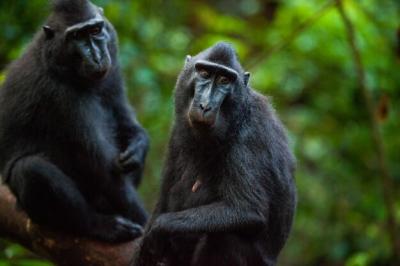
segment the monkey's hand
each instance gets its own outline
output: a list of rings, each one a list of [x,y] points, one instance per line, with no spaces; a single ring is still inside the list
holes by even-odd
[[[151,224],[149,229],[147,233],[147,238],[151,239],[155,237],[156,236],[160,236],[160,235],[165,237],[169,232],[169,230],[165,228],[165,225],[169,223],[168,218],[174,213],[164,213],[159,216],[154,220],[153,224]],[[177,220],[177,225],[179,228],[179,223]]]
[[[119,155],[117,159],[119,167],[123,173],[127,173],[143,167],[144,161],[147,151],[147,145],[145,145],[142,141],[138,141],[133,143],[132,143]]]

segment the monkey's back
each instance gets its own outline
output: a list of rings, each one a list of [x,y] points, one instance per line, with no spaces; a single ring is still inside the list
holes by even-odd
[[[289,235],[292,225],[297,202],[297,196],[294,177],[294,173],[296,164],[294,156],[289,148],[286,130],[273,108],[269,98],[262,95],[252,89],[251,93],[252,101],[252,117],[251,122],[255,130],[249,144],[250,148],[256,151],[253,158],[255,167],[258,167],[259,183],[269,195],[268,209],[266,215],[268,218],[266,229],[262,234],[264,239],[260,239],[264,246],[273,257],[277,256],[283,247]]]

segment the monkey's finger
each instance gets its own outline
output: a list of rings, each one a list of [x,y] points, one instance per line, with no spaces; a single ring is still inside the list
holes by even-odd
[[[142,227],[138,224],[131,222],[131,221],[121,217],[117,217],[116,222],[116,228],[115,226],[114,231],[121,239],[125,239],[128,240],[137,238],[143,235],[144,232]]]
[[[134,150],[130,149],[129,149],[127,150],[126,150],[122,153],[121,153],[119,157],[119,161],[122,163],[127,160],[134,155]]]
[[[143,235],[144,231],[143,227],[140,225],[136,223],[130,222],[132,221],[125,219],[127,218],[119,217],[120,216],[116,217],[116,221],[118,222],[119,226],[120,227],[129,229],[137,231],[140,235]]]
[[[119,157],[118,157],[113,160],[112,169],[113,173],[118,174],[122,172],[123,171],[123,167],[121,163],[120,162]]]
[[[132,169],[140,166],[141,162],[140,161],[139,156],[135,155],[133,155],[121,163],[124,168],[127,169]]]

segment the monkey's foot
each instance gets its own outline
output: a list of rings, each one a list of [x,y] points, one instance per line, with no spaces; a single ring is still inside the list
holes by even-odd
[[[89,235],[94,238],[105,241],[110,242],[123,242],[131,240],[141,236],[143,233],[143,229],[141,225],[134,223],[127,219],[119,216],[101,216],[98,220],[94,225],[94,227],[90,230]]]

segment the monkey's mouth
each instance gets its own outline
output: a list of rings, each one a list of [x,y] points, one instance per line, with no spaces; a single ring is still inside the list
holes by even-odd
[[[104,69],[104,70],[95,71],[90,74],[90,79],[95,80],[100,80],[106,77],[108,73],[108,69]]]
[[[205,114],[201,111],[199,110],[195,110],[191,109],[188,114],[188,118],[190,126],[192,127],[201,128],[211,128],[215,125],[216,119],[216,114],[212,113],[209,113]]]

